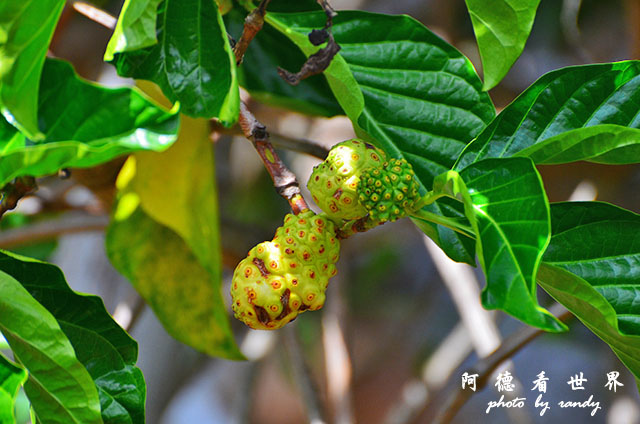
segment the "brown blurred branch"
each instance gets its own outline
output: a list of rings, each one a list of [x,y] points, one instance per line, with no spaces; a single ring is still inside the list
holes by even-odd
[[[487,384],[492,374],[501,363],[510,358],[533,340],[545,332],[542,330],[529,326],[515,332],[505,339],[497,350],[485,358],[478,360],[471,368],[466,370],[470,374],[478,374],[476,381],[477,392],[482,390]],[[475,392],[468,389],[463,389],[457,384],[452,391],[448,394],[437,415],[433,422],[439,424],[445,424],[450,422],[467,401]],[[552,314],[557,316],[561,321],[567,322],[574,316],[560,304],[555,304],[549,310]]]
[[[266,8],[271,0],[261,0],[260,4],[248,14],[245,20],[242,35],[235,45],[233,49],[235,56],[237,65],[241,64],[244,55],[249,45],[253,39],[262,28],[264,23],[264,17],[266,12]]]
[[[96,216],[83,213],[69,213],[59,218],[38,222],[32,225],[13,229],[5,230],[0,233],[0,248],[6,249],[21,245],[55,238],[59,235],[89,231],[100,231],[105,229],[109,221],[109,216]]]
[[[27,194],[37,189],[35,178],[28,176],[16,178],[13,182],[6,184],[0,191],[0,220],[4,214],[4,213],[15,208],[19,200]]]
[[[256,149],[266,168],[272,178],[277,192],[288,201],[293,212],[296,215],[305,210],[309,209],[307,204],[302,196],[298,182],[294,173],[288,169],[276,153],[269,140],[269,135],[264,125],[258,121],[255,117],[249,110],[244,102],[241,102],[238,123],[245,137],[251,141]]]
[[[110,15],[109,13],[90,4],[82,1],[73,1],[72,3],[74,10],[91,20],[98,23],[103,26],[107,28],[112,30],[115,28],[117,20],[114,16]]]
[[[300,342],[296,332],[297,326],[291,324],[283,330],[283,335],[293,373],[299,388],[299,390],[307,410],[308,420],[310,423],[319,424],[327,423],[326,418],[327,414],[324,410],[318,396],[318,390],[313,380],[309,369],[305,361]]]
[[[631,59],[640,59],[640,2],[637,0],[625,0],[625,14],[627,19],[630,38],[631,52]]]

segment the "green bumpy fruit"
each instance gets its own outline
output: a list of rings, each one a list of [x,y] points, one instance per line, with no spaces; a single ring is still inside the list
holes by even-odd
[[[335,265],[339,255],[339,243],[335,236],[333,223],[325,217],[308,210],[296,215],[290,214],[286,215],[283,226],[277,229],[274,239],[270,242],[263,242],[254,247],[235,269],[231,287],[232,305],[235,317],[254,329],[272,330],[280,328],[297,317],[298,314],[308,310],[318,310],[324,305],[325,293],[329,280],[337,271]]]
[[[371,219],[382,222],[389,221],[394,221],[405,216],[413,210],[420,198],[418,190],[419,186],[414,177],[414,172],[410,164],[404,159],[391,158],[382,168],[374,168],[363,171],[358,188],[359,196],[359,202],[368,210]]]
[[[356,219],[366,216],[367,211],[358,201],[357,187],[360,180],[360,175],[363,170],[370,168],[381,168],[386,159],[384,151],[362,140],[352,139],[340,143],[334,146],[329,153],[325,161],[315,167],[307,185],[316,203],[327,215],[331,220],[349,220]]]

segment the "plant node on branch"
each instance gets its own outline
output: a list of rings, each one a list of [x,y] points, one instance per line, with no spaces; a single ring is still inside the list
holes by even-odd
[[[307,204],[302,196],[298,182],[294,173],[288,169],[278,156],[275,151],[269,140],[269,135],[264,125],[257,120],[249,110],[244,102],[241,103],[238,123],[245,137],[249,139],[253,144],[263,162],[273,181],[276,191],[289,202],[291,208],[294,214],[298,214],[303,211],[309,209]]]

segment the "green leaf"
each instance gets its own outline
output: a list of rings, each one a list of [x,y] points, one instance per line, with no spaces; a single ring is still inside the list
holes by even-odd
[[[539,163],[562,163],[583,160],[605,163],[623,163],[640,162],[640,151],[636,129],[640,129],[640,115],[637,110],[640,99],[640,60],[612,63],[567,67],[545,74],[502,111],[480,135],[467,146],[455,165],[458,171],[474,161],[495,157],[527,156]]]
[[[471,19],[476,37],[483,67],[484,79],[484,89],[489,90],[498,84],[507,73],[522,52],[531,30],[540,0],[500,0],[488,2],[481,0],[465,0]]]
[[[175,112],[167,112],[154,104],[136,90],[131,88],[111,89],[103,88],[79,78],[68,63],[56,60],[47,60],[43,69],[39,108],[40,127],[46,138],[41,141],[33,141],[18,132],[4,120],[0,119],[0,186],[16,177],[24,175],[41,176],[56,172],[63,167],[89,167],[108,161],[116,156],[143,149],[160,150],[166,149],[176,138],[179,118]]]
[[[575,274],[588,283],[611,305],[617,315],[619,330],[625,334],[640,336],[640,307],[634,300],[640,297],[640,215],[607,203],[595,202],[567,202],[554,204],[551,208],[552,226],[552,239],[543,259],[548,264],[565,269]]]
[[[267,104],[282,107],[302,113],[329,117],[343,114],[342,109],[335,99],[323,75],[315,75],[300,82],[296,87],[285,82],[278,74],[277,70],[278,66],[292,71],[300,69],[306,58],[299,48],[286,37],[269,25],[265,25],[252,41],[244,57],[242,65],[238,71],[240,85],[247,89],[251,93],[252,97]],[[240,9],[235,8],[225,18],[226,25],[230,33],[237,37],[241,35],[245,16]]]
[[[115,29],[109,42],[104,57],[104,61],[112,61],[115,53],[127,52],[151,46],[157,43],[156,32],[156,22],[158,7],[162,0],[139,0],[133,1],[129,0],[125,0],[120,13]]]
[[[213,281],[210,273],[203,267],[180,236],[168,228],[159,224],[144,213],[135,194],[131,193],[122,197],[117,206],[114,219],[107,231],[107,253],[113,265],[130,280],[138,292],[145,298],[168,333],[178,340],[206,354],[233,359],[243,359],[233,340],[225,309],[217,282]]]
[[[218,118],[224,125],[231,126],[236,122],[239,110],[239,93],[236,75],[235,58],[231,49],[221,15],[214,0],[163,0],[159,7],[156,30],[158,38],[157,44],[139,50],[122,52],[116,51],[112,62],[116,67],[119,75],[152,81],[159,85],[168,99],[173,102],[180,101],[182,113],[193,117]]]
[[[496,114],[488,94],[482,92],[482,84],[471,64],[461,53],[431,32],[419,22],[407,16],[394,16],[354,11],[340,11],[334,20],[333,33],[341,49],[324,73],[338,101],[353,123],[357,133],[373,142],[395,157],[404,157],[409,161],[425,189],[431,187],[434,177],[450,169],[466,144],[478,134]],[[267,13],[267,21],[298,45],[308,56],[319,49],[308,42],[307,35],[312,29],[322,28],[327,20],[323,12],[304,13]]]
[[[163,153],[147,152],[139,152],[135,154],[135,170],[131,162],[122,174],[130,174],[122,178],[131,178],[130,183],[126,189],[133,191],[139,196],[142,208],[149,217],[180,235],[203,266],[209,270],[219,289],[221,278],[221,243],[219,231],[217,193],[214,158],[209,138],[210,128],[208,120],[183,117],[182,124],[177,142]],[[118,185],[121,189],[129,181],[119,180]]]
[[[0,251],[0,270],[14,278],[43,306],[53,315],[73,347],[77,358],[86,368],[97,386],[104,423],[143,424],[146,389],[142,373],[135,365],[137,358],[137,344],[113,319],[106,310],[101,298],[93,295],[81,295],[71,290],[67,283],[61,270],[56,266],[6,252]]]
[[[95,384],[83,364],[78,360],[71,344],[55,319],[44,306],[37,302],[19,282],[9,275],[0,270],[0,329],[7,340],[16,358],[30,374],[24,387],[40,422],[58,424],[97,424],[102,423],[98,393]]]
[[[25,370],[19,367],[0,354],[0,424],[15,424],[14,409],[18,390],[26,380],[27,374]]]
[[[482,84],[470,62],[453,47],[435,35],[417,21],[407,16],[394,16],[355,11],[340,11],[334,20],[333,33],[341,49],[324,74],[336,98],[352,122],[358,135],[378,145],[393,157],[404,157],[412,166],[424,190],[431,188],[434,177],[450,169],[464,148],[495,116],[495,110],[487,93],[482,92]],[[323,11],[313,13],[267,14],[267,21],[298,45],[308,57],[319,49],[308,41],[307,35],[313,28],[322,28],[327,20]],[[425,233],[430,234],[449,256],[456,260],[472,264],[474,254],[468,240],[447,228],[413,220]],[[436,204],[431,207],[441,210],[451,209],[444,205]]]
[[[640,384],[640,338],[635,335],[624,335],[619,328],[619,319],[616,312],[610,303],[590,284],[581,278],[561,268],[543,262],[540,267],[537,278],[540,286],[575,315],[587,327],[600,338],[607,343],[622,362],[636,377],[636,381]]]
[[[230,329],[221,292],[221,252],[219,231],[217,193],[213,153],[209,139],[209,121],[184,118],[178,141],[164,153],[140,153],[126,163],[118,179],[118,187],[121,193],[107,240],[107,249],[112,262],[132,283],[152,307],[167,331],[179,340],[209,354],[237,359],[241,357]],[[147,230],[149,235],[131,238],[126,229],[139,225]],[[156,262],[164,262],[173,270],[162,277],[163,268],[155,266]]]
[[[3,114],[15,120],[15,124],[21,128],[32,138],[41,138],[38,123],[38,98],[40,78],[48,47],[58,20],[65,4],[65,0],[3,0],[0,5],[0,107]]]
[[[443,226],[421,218],[418,212],[418,216],[412,216],[412,219],[416,226],[434,241],[438,246],[442,248],[449,258],[457,262],[462,262],[474,267],[476,266],[475,253],[475,240]],[[461,222],[467,221],[464,211],[464,207],[462,203],[446,198],[442,198],[422,209],[425,211]]]
[[[550,331],[564,331],[567,327],[537,303],[535,277],[542,255],[550,239],[549,206],[540,177],[531,161],[525,158],[486,159],[473,164],[459,173],[451,170],[435,179],[434,192],[448,195],[464,203],[465,213],[476,235],[476,250],[488,283],[482,291],[482,305],[488,309],[500,309],[529,324]]]
[[[573,130],[562,133],[526,148],[516,154],[519,156],[528,157],[538,164],[559,164],[583,160],[591,162],[607,164],[627,164],[640,162],[640,129],[611,124],[602,124]]]

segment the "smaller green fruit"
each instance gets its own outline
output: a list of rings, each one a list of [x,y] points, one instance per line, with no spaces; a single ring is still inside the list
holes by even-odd
[[[386,159],[386,155],[382,150],[362,140],[352,139],[340,143],[334,146],[329,153],[325,161],[315,167],[307,185],[316,203],[327,215],[331,219],[336,221],[357,219],[366,216],[367,210],[358,201],[357,187],[360,180],[360,175],[363,170],[370,168],[381,168]]]
[[[359,201],[368,211],[371,219],[382,222],[394,221],[405,216],[413,210],[420,197],[418,190],[419,186],[414,177],[414,172],[410,164],[404,159],[398,159],[392,158],[381,168],[374,168],[366,170],[362,173],[358,187]]]

